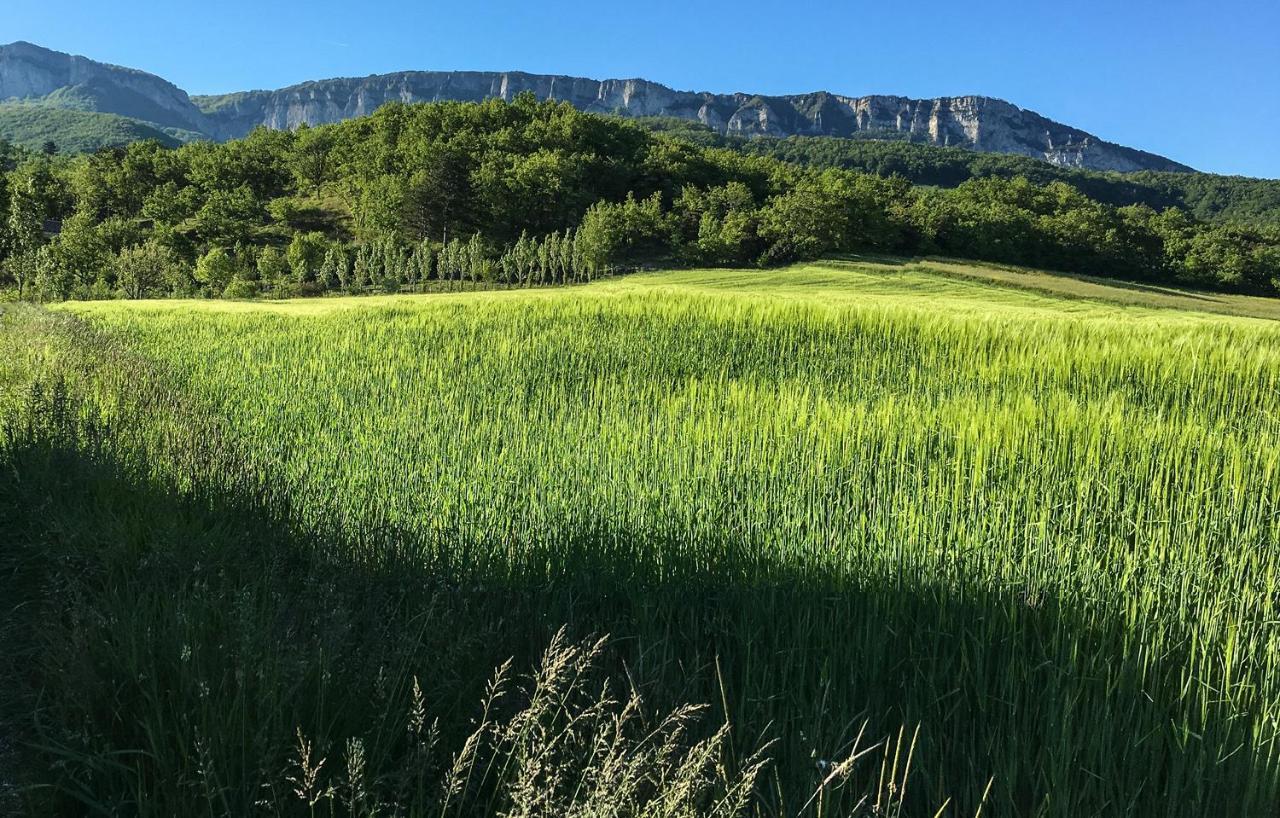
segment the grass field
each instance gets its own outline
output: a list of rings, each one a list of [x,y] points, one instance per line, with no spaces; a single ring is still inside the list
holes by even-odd
[[[458,785],[471,807],[423,788],[432,767],[417,750],[423,706],[437,717],[442,746],[462,747],[489,674],[506,658],[531,667],[562,626],[569,641],[611,635],[595,662],[601,678],[642,694],[646,719],[689,702],[708,705],[687,735],[712,741],[707,789],[661,814],[710,814],[715,787],[729,790],[767,744],[748,810],[773,815],[1262,815],[1279,804],[1280,330],[1273,301],[1148,289],[947,262],[848,261],[769,271],[692,271],[636,275],[568,289],[277,302],[104,302],[4,312],[0,356],[7,435],[2,530],[13,546],[0,575],[20,602],[4,635],[15,693],[7,720],[34,745],[18,775],[42,786],[26,796],[47,811],[90,807],[146,815],[281,812],[409,814],[482,814],[508,796],[507,814],[564,814],[585,774],[566,753],[555,789],[550,758],[505,796],[491,794],[509,766]],[[308,781],[301,772],[302,743],[330,761]],[[567,801],[530,807],[510,792],[560,792]],[[827,764],[874,747],[834,777]],[[505,756],[528,763],[534,742]]]

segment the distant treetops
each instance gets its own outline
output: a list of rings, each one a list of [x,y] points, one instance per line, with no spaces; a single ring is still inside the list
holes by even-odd
[[[839,167],[808,167],[739,146],[704,146],[620,119],[581,113],[570,106],[521,97],[512,102],[392,104],[365,118],[293,132],[258,130],[240,141],[168,148],[151,141],[79,156],[60,156],[55,148],[35,154],[0,146],[0,285],[23,298],[56,299],[197,295],[239,297],[344,291],[397,291],[453,282],[537,285],[582,281],[622,269],[658,265],[772,265],[850,251],[945,255],[1114,277],[1267,294],[1280,292],[1280,231],[1270,226],[1202,222],[1181,208],[1105,204],[1060,179],[1037,184],[1024,176],[976,175],[947,190]]]

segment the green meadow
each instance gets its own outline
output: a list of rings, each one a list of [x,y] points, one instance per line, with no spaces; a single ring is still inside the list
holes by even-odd
[[[1280,326],[1274,302],[937,261],[844,260],[778,269],[650,272],[565,288],[308,300],[92,302],[0,311],[1,593],[12,611],[0,633],[9,773],[20,799],[42,814],[203,815],[1256,815],[1273,812],[1280,795]]]

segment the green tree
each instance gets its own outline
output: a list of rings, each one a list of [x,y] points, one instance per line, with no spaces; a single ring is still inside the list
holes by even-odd
[[[474,225],[474,203],[471,176],[473,157],[471,152],[458,145],[450,143],[438,143],[427,146],[418,169],[411,175],[403,201],[403,220],[411,236],[417,239],[439,236],[442,244],[447,244],[453,237],[470,230]]]
[[[288,261],[280,250],[273,246],[266,246],[259,254],[257,260],[258,279],[265,286],[272,287],[288,277],[290,272]]]
[[[248,184],[231,189],[219,189],[211,192],[194,216],[195,227],[201,237],[207,241],[231,245],[249,240],[255,229],[264,224],[266,211]]]
[[[164,245],[152,240],[123,250],[115,260],[115,271],[118,284],[127,298],[140,299],[156,294],[185,274],[185,270],[175,269],[183,266],[180,260]]]
[[[0,264],[0,274],[16,288],[18,297],[23,298],[29,296],[34,287],[38,270],[36,251],[25,251],[9,255]]]
[[[0,168],[0,264],[12,251],[12,238],[10,234],[10,228],[9,211],[11,203],[10,185],[7,174]],[[0,149],[4,148],[4,143],[0,143]]]
[[[309,283],[316,281],[330,244],[324,234],[317,232],[295,234],[286,252],[287,261],[295,282],[300,283]]]
[[[790,190],[773,198],[761,212],[759,231],[760,237],[768,243],[764,258],[769,263],[816,258],[839,248],[845,241],[848,234],[848,203],[850,196],[840,173],[829,171],[818,176],[806,176]]]
[[[34,187],[33,182],[29,180],[24,184],[20,182],[11,186],[8,210],[8,246],[14,254],[33,253],[43,244],[43,224],[45,217],[45,207]]]
[[[73,294],[75,283],[74,272],[60,252],[58,246],[46,244],[35,251],[35,288],[43,300],[66,300]]]
[[[93,284],[100,281],[108,289],[112,283],[102,279],[113,271],[110,263],[112,252],[90,214],[78,212],[61,223],[61,231],[54,240],[60,260],[72,275],[72,288],[78,293],[87,294]]]
[[[292,170],[299,187],[312,192],[317,192],[329,179],[332,166],[331,156],[333,152],[336,140],[334,130],[326,127],[312,128],[304,124],[297,130],[290,157]]]
[[[174,226],[194,217],[203,209],[198,190],[192,186],[180,184],[174,181],[166,181],[144,194],[140,212],[141,216],[162,225]],[[217,204],[214,209],[204,210],[202,228],[213,233],[234,233],[238,231],[221,222],[221,214],[215,211],[222,206]]]
[[[216,296],[221,295],[230,283],[237,271],[237,265],[235,259],[224,249],[220,247],[213,247],[198,260],[195,269],[195,280],[204,287],[207,293]]]
[[[332,289],[346,286],[347,274],[345,254],[341,248],[335,245],[329,248],[326,252],[319,271],[318,280],[321,285],[327,289]]]

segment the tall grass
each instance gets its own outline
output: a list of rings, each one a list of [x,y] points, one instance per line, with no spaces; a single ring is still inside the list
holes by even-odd
[[[78,490],[110,508],[109,532],[84,533],[70,554],[115,547],[110,565],[84,579],[104,675],[47,706],[87,747],[55,751],[88,798],[204,804],[191,785],[202,751],[224,770],[223,790],[244,794],[246,781],[275,781],[299,741],[359,742],[371,777],[390,776],[407,751],[380,733],[414,678],[435,677],[446,715],[465,712],[490,668],[510,655],[529,664],[565,622],[576,638],[610,632],[603,670],[662,712],[704,702],[712,709],[689,754],[712,742],[722,762],[750,779],[760,746],[771,761],[753,788],[750,809],[771,814],[950,810],[951,815],[1256,814],[1274,809],[1280,790],[1275,741],[1280,692],[1275,604],[1280,539],[1280,332],[1266,323],[1150,311],[1010,304],[992,287],[993,309],[938,310],[961,284],[937,281],[926,306],[911,290],[858,302],[825,279],[804,293],[714,293],[654,278],[651,286],[603,286],[553,293],[478,295],[312,314],[94,308],[91,329],[58,327],[57,354],[13,370],[65,373],[99,434],[73,433]],[[838,789],[821,786],[839,762],[871,744],[894,757],[842,771]],[[90,334],[132,364],[77,352],[67,333]],[[461,742],[468,730],[446,716],[440,729]],[[17,521],[48,536],[49,514]],[[70,659],[50,649],[43,660],[66,673]],[[96,512],[59,509],[99,528]],[[10,457],[36,457],[18,435]]]

